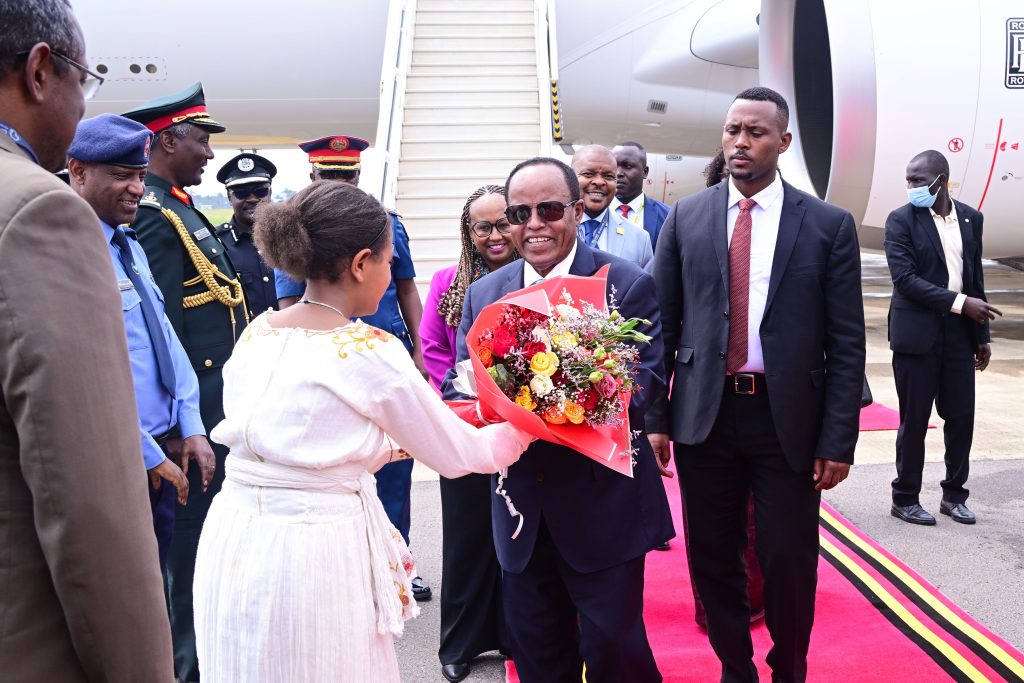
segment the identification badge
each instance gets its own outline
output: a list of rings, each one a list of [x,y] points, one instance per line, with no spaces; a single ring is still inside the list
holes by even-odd
[[[211,234],[209,230],[205,227],[193,233],[194,238],[197,240],[202,240],[208,238]]]
[[[117,283],[118,285],[119,291],[125,291],[129,290],[134,289],[134,285],[130,279],[118,279]]]

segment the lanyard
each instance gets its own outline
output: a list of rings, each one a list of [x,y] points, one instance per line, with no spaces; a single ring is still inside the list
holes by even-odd
[[[20,135],[15,129],[2,121],[0,121],[0,134],[5,134],[22,149],[23,149],[36,164],[39,164],[39,160],[36,154],[30,145]]]
[[[596,229],[589,245],[590,246],[595,249],[600,249],[599,244],[599,240],[604,231],[608,227],[611,212],[610,207],[606,207],[603,218]],[[585,238],[585,228],[580,224],[579,230],[584,232],[579,236]]]

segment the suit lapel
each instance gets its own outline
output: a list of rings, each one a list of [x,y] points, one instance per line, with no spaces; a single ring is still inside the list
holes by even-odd
[[[517,259],[507,270],[509,271],[508,276],[501,284],[499,288],[499,293],[496,299],[523,288],[524,286],[524,259]]]
[[[583,241],[578,239],[576,253],[572,264],[570,267],[569,273],[573,275],[584,276],[591,276],[597,269],[593,248],[587,246]]]
[[[779,223],[779,227],[773,259],[765,308],[765,316],[770,308],[774,296],[778,288],[791,256],[799,234],[806,209],[802,205],[802,199],[792,187],[784,182],[783,204]]]
[[[619,232],[624,221],[617,212],[611,212],[609,218],[609,223],[607,229],[607,252],[617,256],[622,256],[625,236]]]
[[[718,260],[723,284],[727,293],[729,289],[728,254],[727,218],[728,202],[728,182],[721,182],[711,191],[708,202],[708,219],[707,224],[709,231],[709,236]]]
[[[914,212],[915,220],[934,249],[941,263],[945,266],[945,256],[937,229],[929,209],[919,207],[915,207]],[[961,221],[961,232],[963,229],[963,225]]]
[[[950,201],[954,201],[954,206],[956,210],[962,243],[962,291],[967,292],[967,287],[969,282],[973,282],[973,259],[971,256],[974,248],[973,239],[973,227],[963,205],[953,200]]]

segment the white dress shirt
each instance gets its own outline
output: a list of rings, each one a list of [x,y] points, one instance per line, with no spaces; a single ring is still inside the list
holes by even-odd
[[[612,207],[607,207],[593,220],[597,220],[599,224],[607,220],[608,224],[598,237],[597,241],[590,246],[601,251],[608,252],[608,233],[612,226],[611,216],[608,214]],[[582,219],[579,224],[578,231],[580,238],[585,240],[585,232],[584,223],[592,218],[584,212]]]
[[[524,287],[534,284],[538,280],[568,275],[576,254],[578,241],[574,240],[572,248],[567,257],[554,266],[546,276],[541,276],[526,259],[523,259],[524,271]]]
[[[937,230],[944,255],[948,276],[948,283],[947,288],[957,294],[951,309],[952,313],[960,314],[966,297],[963,291],[963,247],[958,218],[955,206],[951,202],[951,210],[948,216],[944,217],[936,213],[933,209],[929,209]]]
[[[643,227],[643,217],[645,205],[645,195],[642,191],[628,203],[632,210],[627,219],[637,226]],[[611,211],[619,212],[618,207],[623,204],[616,196],[610,206]]]
[[[777,174],[774,181],[767,187],[751,198],[758,204],[751,209],[752,228],[751,233],[750,273],[748,318],[748,354],[746,363],[740,368],[740,372],[764,373],[763,352],[759,332],[767,301],[767,297],[783,202],[784,191],[781,176]],[[738,203],[744,197],[730,177],[727,218],[727,238],[730,245],[739,211]]]

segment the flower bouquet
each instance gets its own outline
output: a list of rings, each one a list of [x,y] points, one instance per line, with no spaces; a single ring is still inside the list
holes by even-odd
[[[613,306],[610,311],[606,295],[607,265],[591,277],[568,276],[553,278],[508,295],[483,309],[467,334],[466,342],[480,404],[537,438],[567,446],[620,473],[632,477],[632,452],[628,413],[630,395],[635,387],[635,368],[639,354],[632,342],[649,342],[651,338],[636,329],[649,321],[623,318]]]

